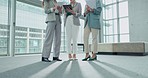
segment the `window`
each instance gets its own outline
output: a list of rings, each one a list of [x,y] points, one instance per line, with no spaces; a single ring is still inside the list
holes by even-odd
[[[104,0],[103,4],[105,5],[103,9],[103,28],[104,40],[105,44],[107,42],[128,42],[129,40],[129,27],[128,12],[128,1],[126,0]],[[119,2],[116,2],[117,1]]]
[[[42,46],[41,45],[41,40],[40,39],[36,40],[38,39],[30,39],[29,44],[29,52],[32,53],[40,53],[41,51]]]
[[[43,44],[45,36],[46,22],[45,24],[46,14],[44,14],[44,11],[42,7],[36,7],[36,6],[25,3],[24,3],[17,1],[16,6],[16,27],[17,25],[16,29],[18,29],[14,32],[16,33],[15,38],[17,39],[16,43],[18,43],[18,41],[20,41],[24,43],[25,44],[27,44],[22,48],[17,46],[16,48],[16,52],[14,52],[18,54],[23,53],[41,53],[42,51]],[[63,29],[64,27],[62,27],[62,34],[61,39],[62,37],[61,41],[62,39],[61,46],[61,51],[65,51],[65,30]],[[68,3],[68,1],[67,0],[63,0],[64,2]],[[60,1],[61,1],[61,0],[57,0]],[[63,26],[63,24],[61,25]],[[62,18],[63,20],[63,17]]]
[[[103,2],[105,5],[114,3],[118,0],[103,0]]]
[[[111,20],[105,21],[105,28],[104,26],[105,30],[104,33],[106,33],[106,35],[117,34],[117,20],[115,19],[116,20]]]
[[[15,41],[15,54],[20,54],[28,52],[27,51],[27,39],[20,38],[16,38]]]
[[[0,55],[7,55],[8,47],[8,34],[9,30],[8,19],[8,0],[1,0],[0,5]]]
[[[15,37],[16,39],[15,44],[16,44],[15,48],[15,52],[16,54],[27,53],[41,53],[41,49],[43,42],[44,31],[46,27],[45,21],[45,17],[46,17],[44,14],[43,8],[34,6],[29,4],[24,3],[17,1],[16,6],[16,28],[15,35],[16,33]],[[23,46],[18,46],[18,44],[22,45]]]
[[[122,18],[119,20],[120,24],[120,34],[127,33],[129,33],[129,23],[128,18]]]
[[[121,34],[120,37],[121,37],[120,40],[122,42],[129,42],[129,34]]]
[[[117,18],[117,7],[114,3],[114,5],[112,5],[104,7],[105,9],[104,14],[106,15],[104,17],[106,20],[109,19]]]
[[[128,2],[126,1],[127,2],[123,2],[119,3],[119,17],[123,17],[128,16]]]

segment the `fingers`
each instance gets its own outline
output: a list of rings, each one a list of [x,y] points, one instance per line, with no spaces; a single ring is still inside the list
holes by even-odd
[[[67,10],[71,10],[68,6],[67,9]]]
[[[62,7],[59,7],[58,9],[61,14],[62,11]]]
[[[73,11],[69,8],[67,8],[65,9],[69,12],[71,12]]]
[[[61,6],[57,6],[57,9],[61,9],[62,7]]]
[[[53,8],[54,12],[57,8],[57,6],[54,6]]]

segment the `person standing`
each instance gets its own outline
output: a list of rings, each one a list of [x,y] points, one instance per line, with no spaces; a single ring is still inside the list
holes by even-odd
[[[68,57],[71,61],[71,59],[76,59],[77,46],[77,42],[79,30],[80,22],[79,16],[81,16],[81,10],[82,12],[81,4],[77,2],[75,1],[77,0],[70,0],[70,4],[72,7],[72,9],[68,8],[64,11],[66,11],[65,16],[66,19],[65,20],[66,33],[67,39],[66,37],[67,41],[67,47]],[[73,47],[71,52],[71,44]],[[71,41],[73,41],[72,45],[71,42]]]
[[[61,37],[61,22],[60,13],[62,8],[61,7],[57,5],[57,1],[55,0],[43,0],[43,4],[42,2],[44,9],[46,16],[47,14],[46,20],[47,28],[46,26],[46,31],[45,40],[43,46],[42,57],[42,61],[46,62],[50,62],[52,61],[48,59],[50,55],[52,46],[53,41],[54,42],[53,53],[53,60],[59,61],[63,61],[60,59],[59,58],[60,53]]]
[[[81,60],[83,61],[87,61],[89,58],[89,61],[97,60],[96,51],[97,53],[98,38],[97,39],[99,31],[101,31],[100,20],[100,16],[102,9],[100,0],[96,0],[96,5],[95,3],[96,7],[97,8],[90,8],[90,6],[86,5],[84,16],[86,16],[84,28],[84,51],[86,54],[84,59]],[[91,32],[92,34],[92,43],[91,47],[92,45],[92,49],[93,53],[92,51],[92,56],[89,55],[89,36]]]

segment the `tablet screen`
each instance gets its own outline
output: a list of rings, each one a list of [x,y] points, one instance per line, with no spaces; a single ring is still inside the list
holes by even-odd
[[[66,11],[66,8],[70,8],[72,11],[72,6],[70,5],[63,5],[63,6]]]

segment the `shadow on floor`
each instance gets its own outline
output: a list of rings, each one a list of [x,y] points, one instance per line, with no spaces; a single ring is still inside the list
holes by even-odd
[[[4,72],[0,73],[0,78],[28,78],[34,74],[45,68],[54,63],[56,62],[51,62],[47,63],[43,62],[39,61],[41,62],[38,62],[24,66],[14,69]]]
[[[106,62],[100,62],[101,63],[129,77],[129,78],[148,78],[148,76],[143,76],[143,75],[139,74],[137,72],[134,72]],[[99,61],[98,61],[99,62]]]
[[[106,69],[97,64],[92,61],[88,62],[98,73],[99,74],[103,77],[101,78],[120,78],[115,74],[114,74]],[[99,62],[100,62],[100,61],[99,60]]]
[[[77,60],[73,61],[65,61],[60,65],[53,71],[48,75],[44,78],[84,78],[82,75],[80,68],[80,67]],[[67,73],[65,73],[68,66],[68,65],[71,65],[70,68]],[[70,64],[70,63],[71,63],[72,64]]]
[[[69,71],[63,78],[85,78],[82,73],[79,65],[78,60],[73,60],[75,61],[72,61],[70,70]]]
[[[71,61],[65,61],[61,64],[54,70],[46,76],[44,77],[47,78],[63,78],[63,75],[67,67],[70,62]]]

